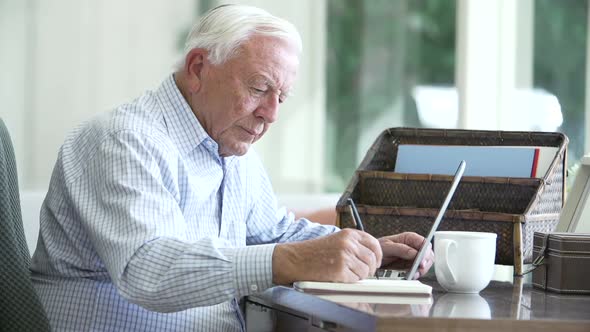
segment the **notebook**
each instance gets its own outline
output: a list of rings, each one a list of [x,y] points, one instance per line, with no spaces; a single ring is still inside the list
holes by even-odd
[[[335,293],[354,294],[365,293],[375,295],[389,295],[393,294],[402,295],[430,295],[432,291],[432,287],[417,280],[411,280],[373,279],[366,279],[351,283],[316,282],[312,281],[299,281],[294,283],[293,287],[298,290],[319,295],[330,295]]]
[[[298,281],[293,284],[294,288],[303,292],[322,293],[338,292],[347,293],[394,294],[416,294],[429,295],[432,291],[432,287],[424,284],[417,280],[413,280],[415,275],[424,256],[428,251],[430,243],[454,194],[466,168],[466,162],[462,159],[455,173],[454,178],[443,203],[437,215],[414,260],[409,272],[390,270],[384,272],[392,272],[386,278],[361,280],[354,283],[340,283],[308,281]]]

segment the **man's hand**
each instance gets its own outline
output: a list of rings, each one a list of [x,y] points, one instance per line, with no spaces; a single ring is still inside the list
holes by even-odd
[[[367,233],[352,229],[344,229],[336,233],[316,239],[291,243],[279,244],[275,247],[273,255],[273,283],[283,285],[287,285],[299,280],[342,282],[354,282],[366,278],[374,273],[381,263],[383,254],[378,240]]]
[[[399,234],[383,237],[378,240],[381,246],[383,253],[382,268],[391,269],[409,269],[415,257],[425,238],[416,233],[410,232],[405,232]],[[425,274],[430,268],[434,261],[434,254],[431,247],[429,248],[422,261],[419,267],[416,278],[417,278]]]

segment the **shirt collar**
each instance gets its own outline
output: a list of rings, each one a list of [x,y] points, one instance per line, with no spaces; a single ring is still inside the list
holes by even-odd
[[[157,90],[156,94],[163,108],[163,113],[168,131],[169,136],[184,154],[188,154],[203,142],[207,142],[207,148],[211,147],[217,149],[217,145],[209,136],[200,123],[178,88],[174,79],[174,75],[172,73],[160,86]]]
[[[218,150],[219,146],[207,133],[200,123],[182,94],[178,88],[174,78],[174,74],[170,74],[168,78],[164,81],[156,91],[156,94],[163,108],[163,113],[168,131],[168,134],[184,155],[187,155],[202,143],[208,151],[222,163],[222,158],[219,154]],[[233,164],[236,157],[231,156],[225,158],[225,166],[227,167]]]

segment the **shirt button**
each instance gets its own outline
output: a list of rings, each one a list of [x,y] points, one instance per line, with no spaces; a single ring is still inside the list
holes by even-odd
[[[251,285],[250,287],[251,291],[256,292],[258,290],[258,286],[254,284],[255,285]]]

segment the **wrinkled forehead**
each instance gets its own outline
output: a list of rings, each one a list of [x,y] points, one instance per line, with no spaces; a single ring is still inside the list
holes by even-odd
[[[295,80],[299,66],[299,52],[296,44],[287,40],[275,37],[259,36],[254,36],[240,46],[239,51],[233,59],[237,62],[238,67],[248,76],[259,75],[265,76],[272,81],[273,85],[281,89],[289,89],[293,84]]]

